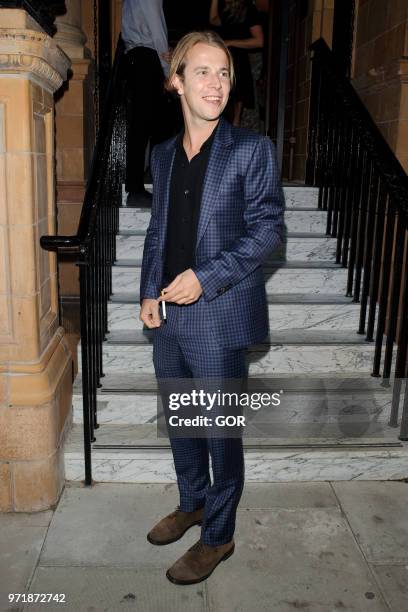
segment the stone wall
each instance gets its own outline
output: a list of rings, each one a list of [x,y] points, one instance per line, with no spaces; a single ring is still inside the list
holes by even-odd
[[[357,8],[355,46],[353,68],[353,83],[384,136],[406,171],[408,171],[408,11],[407,0],[359,0]]]
[[[353,84],[396,155],[405,169],[408,170],[408,58],[408,3],[404,0],[356,0],[355,29],[352,70],[351,76]],[[334,5],[334,0],[309,0],[307,13],[300,23],[299,30],[297,62],[295,55],[295,2],[291,2],[289,60],[286,105],[284,163],[284,178],[303,181],[305,177],[305,166],[307,150],[307,137],[309,113],[310,78],[311,77],[309,44],[322,36],[331,47]],[[293,111],[292,96],[294,83],[295,61],[297,65],[296,105]],[[295,112],[295,128],[292,134],[291,125],[293,112]],[[290,159],[291,147],[293,160],[291,174],[290,169]]]

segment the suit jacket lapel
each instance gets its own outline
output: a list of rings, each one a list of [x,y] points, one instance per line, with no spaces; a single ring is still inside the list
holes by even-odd
[[[175,146],[176,136],[167,143],[165,155],[162,157],[160,169],[159,188],[160,197],[162,202],[159,226],[160,235],[160,239],[159,243],[162,251],[163,251],[165,241],[169,206],[170,202],[170,193],[171,177],[176,150]]]
[[[199,220],[197,229],[196,250],[204,233],[213,211],[217,203],[218,192],[221,186],[226,167],[231,151],[231,147],[233,140],[231,125],[225,120],[221,118],[211,149],[203,187]]]

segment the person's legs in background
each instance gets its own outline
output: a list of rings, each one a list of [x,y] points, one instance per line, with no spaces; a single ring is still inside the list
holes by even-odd
[[[141,206],[151,204],[151,195],[144,189],[144,179],[146,148],[152,135],[155,131],[155,123],[158,119],[161,108],[161,100],[163,96],[164,74],[156,51],[143,47],[136,47],[128,52],[125,57],[127,64],[128,98],[128,119],[126,169],[126,190],[129,194],[127,204]]]

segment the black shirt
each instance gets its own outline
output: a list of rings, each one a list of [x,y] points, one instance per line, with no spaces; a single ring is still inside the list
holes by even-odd
[[[176,140],[176,150],[170,185],[170,197],[168,219],[163,281],[163,286],[167,285],[180,273],[192,267],[195,263],[195,254],[197,231],[203,185],[212,144],[218,124],[210,136],[202,145],[199,153],[189,161],[183,146],[184,129],[178,136]]]
[[[250,28],[256,25],[260,25],[262,22],[261,15],[252,0],[245,0],[242,4],[241,10],[235,15],[229,12],[225,0],[219,0],[218,5],[218,11],[221,22],[221,26],[218,31],[225,40],[232,40],[245,39],[251,37]]]

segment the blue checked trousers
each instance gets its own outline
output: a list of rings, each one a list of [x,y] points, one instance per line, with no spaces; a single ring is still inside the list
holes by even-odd
[[[242,439],[238,437],[234,438],[170,438],[180,498],[180,510],[190,512],[204,507],[204,515],[201,536],[203,542],[212,546],[224,544],[230,541],[235,530],[236,514],[244,483],[244,461]],[[167,324],[163,324],[154,331],[153,348],[153,358],[156,376],[160,380],[174,378],[243,378],[247,376],[245,362],[245,349],[227,349],[221,346],[211,334],[205,312],[206,304],[201,298],[198,302],[185,306],[167,304]],[[212,474],[212,483],[210,476],[209,456],[211,456]]]

